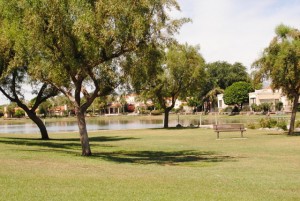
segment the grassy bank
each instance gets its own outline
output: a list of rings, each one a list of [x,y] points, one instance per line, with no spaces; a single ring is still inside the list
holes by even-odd
[[[103,200],[107,201],[126,200],[179,200],[265,200],[300,200],[300,136],[294,136],[290,137],[280,133],[271,133],[267,131],[247,130],[245,139],[239,138],[239,133],[221,133],[221,139],[217,141],[214,131],[207,129],[186,129],[178,130],[150,129],[146,130],[108,131],[90,132],[91,144],[94,156],[90,158],[79,157],[81,147],[76,133],[51,135],[52,141],[40,141],[29,135],[0,135],[0,200]]]

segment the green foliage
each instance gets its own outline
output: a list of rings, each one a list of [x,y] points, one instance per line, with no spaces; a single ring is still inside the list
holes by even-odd
[[[279,128],[283,129],[285,132],[287,129],[287,122],[283,120],[280,120],[278,121],[276,126]]]
[[[182,45],[178,44],[173,44],[165,51],[166,46],[157,46],[151,45],[145,49],[146,51],[151,53],[145,56],[139,57],[131,57],[123,64],[129,74],[130,82],[131,84],[137,92],[141,93],[144,99],[151,99],[154,103],[160,106],[155,108],[162,108],[165,112],[169,113],[174,107],[177,99],[185,100],[189,97],[195,97],[201,87],[204,80],[204,59],[199,53],[199,46],[191,46],[187,44]],[[197,99],[192,98],[189,104],[197,104]],[[165,119],[165,128],[169,122]]]
[[[274,119],[267,117],[269,118],[264,118],[260,119],[260,120],[259,122],[261,127],[264,128],[272,128],[276,126],[277,125],[277,121]]]
[[[254,112],[258,112],[262,111],[262,110],[261,106],[254,103],[251,105],[251,107]]]
[[[192,98],[188,98],[187,101],[187,105],[190,107],[196,107],[200,105],[200,101],[194,97],[190,97]]]
[[[15,117],[20,118],[25,116],[25,112],[23,110],[19,109],[17,109],[14,114]]]
[[[256,128],[256,124],[252,122],[247,124],[247,128],[251,129],[255,129]]]
[[[290,124],[289,134],[292,134],[294,130],[294,125],[300,91],[300,31],[282,24],[276,27],[276,35],[271,42],[269,46],[265,49],[261,58],[252,65],[258,69],[258,77],[261,79],[270,78],[272,81],[271,85],[273,89],[281,89],[283,93],[287,95],[293,102],[293,106]]]
[[[208,90],[210,90],[216,87],[218,87],[222,89],[225,89],[233,84],[233,83],[242,81],[247,82],[250,80],[249,75],[248,75],[246,67],[239,63],[230,64],[226,62],[217,61],[217,62],[210,63],[206,65],[206,70],[208,78],[207,82],[212,83],[209,85],[214,86]]]
[[[281,102],[277,102],[275,105],[276,112],[277,111],[281,111],[283,107],[283,103]]]
[[[263,112],[266,113],[272,110],[271,109],[271,108],[273,104],[271,103],[266,103],[268,102],[264,103],[261,103],[260,107]]]
[[[300,120],[297,120],[295,123],[295,127],[298,128],[300,128]]]
[[[233,108],[230,106],[229,106],[225,108],[224,111],[225,112],[232,112]]]
[[[244,104],[242,103],[247,103],[249,100],[249,92],[253,91],[251,84],[246,82],[237,82],[225,89],[224,94],[224,100],[225,104],[230,105],[232,105],[236,104],[241,106]]]
[[[161,110],[152,110],[151,113],[151,115],[160,115],[164,112]]]
[[[266,118],[261,118],[259,122],[261,127],[264,128],[273,128],[275,127],[283,129],[285,132],[287,129],[287,122],[284,120],[278,120],[278,121],[272,118],[268,117]]]
[[[244,106],[241,111],[246,112],[250,111],[250,107],[247,105],[248,106]]]
[[[50,101],[48,100],[44,102],[39,105],[38,109],[38,113],[43,115],[45,118],[48,114],[48,109],[52,107],[50,106],[52,106]]]

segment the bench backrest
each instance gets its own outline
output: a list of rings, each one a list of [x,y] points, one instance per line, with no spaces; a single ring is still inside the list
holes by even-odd
[[[218,125],[213,125],[213,129],[216,130],[243,130],[244,128],[244,124],[220,124]]]

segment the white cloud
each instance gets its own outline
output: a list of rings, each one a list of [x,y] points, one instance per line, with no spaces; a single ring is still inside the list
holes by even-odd
[[[250,1],[232,0],[178,0],[182,10],[181,17],[188,17],[192,19],[193,23],[187,24],[182,27],[180,33],[177,37],[180,42],[187,42],[190,44],[200,44],[201,48],[201,52],[207,62],[222,60],[230,62],[241,62],[250,69],[251,63],[255,61],[263,50],[269,43],[272,39],[274,35],[274,29],[278,24],[283,23],[300,29],[300,1],[290,0],[285,1],[281,0],[254,0]]]

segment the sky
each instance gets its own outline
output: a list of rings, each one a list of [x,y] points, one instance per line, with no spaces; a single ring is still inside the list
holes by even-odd
[[[300,0],[211,0],[177,0],[181,8],[181,13],[173,13],[174,17],[187,17],[192,19],[192,23],[184,24],[176,38],[182,43],[187,43],[193,45],[200,45],[200,52],[207,62],[222,61],[226,61],[230,63],[239,62],[246,66],[249,72],[251,71],[251,64],[260,56],[262,52],[269,44],[275,34],[274,29],[280,24],[284,24],[295,28],[300,29]]]
[[[261,54],[263,50],[269,43],[275,35],[274,31],[276,26],[282,23],[295,28],[300,29],[300,0],[177,0],[181,8],[181,12],[172,12],[172,17],[187,17],[191,19],[193,23],[188,23],[184,25],[176,36],[177,40],[182,43],[187,43],[191,45],[200,45],[200,52],[207,62],[222,61],[226,61],[230,63],[239,62],[246,66],[249,72],[251,71],[251,65]],[[1,93],[0,95],[0,104],[8,103]],[[26,93],[25,99],[32,99],[31,93]],[[30,91],[27,87],[23,90]]]

